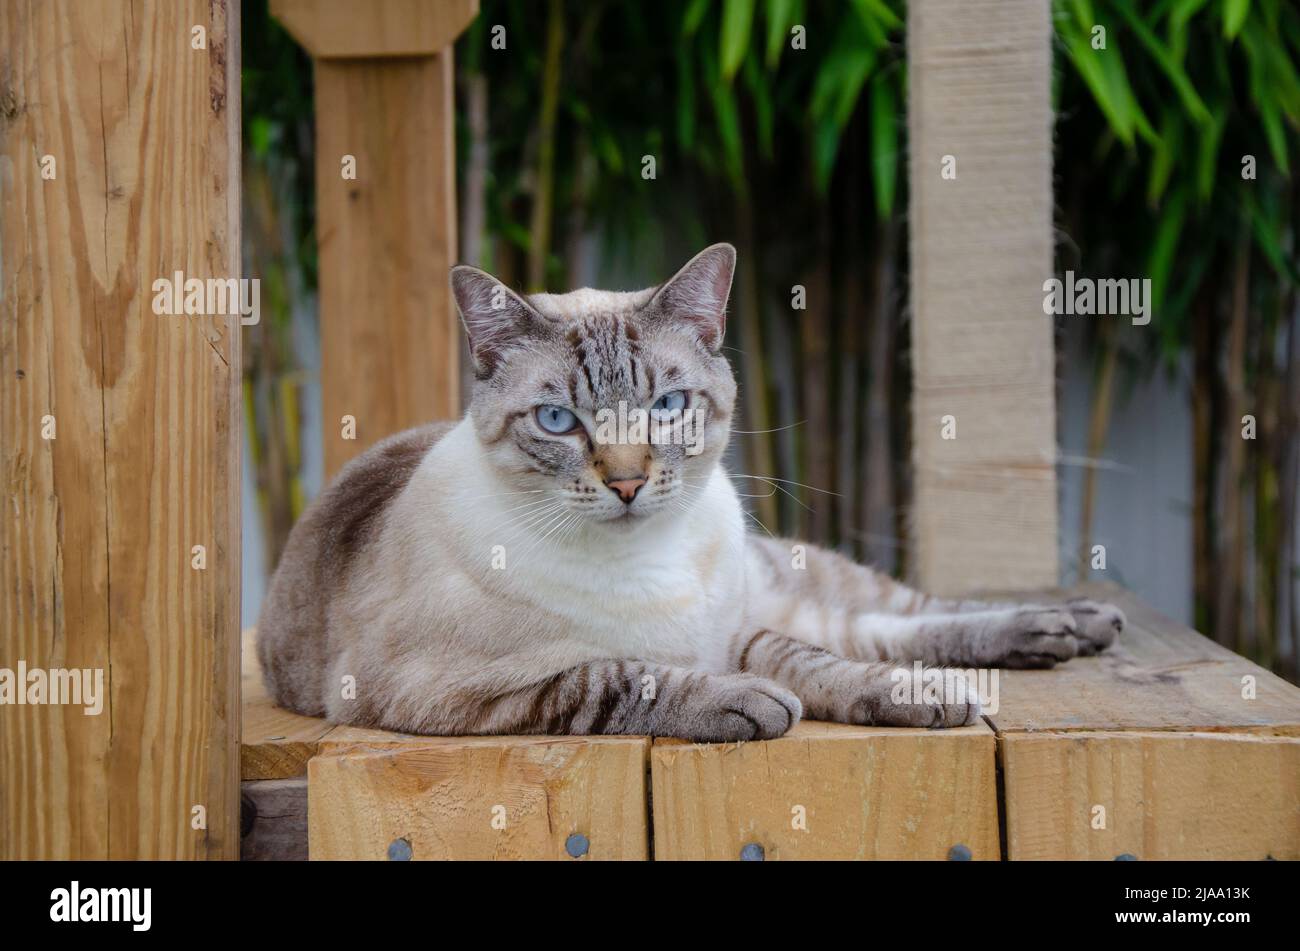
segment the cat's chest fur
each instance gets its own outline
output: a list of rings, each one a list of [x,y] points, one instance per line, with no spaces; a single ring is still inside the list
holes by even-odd
[[[559,516],[529,515],[547,502],[512,493],[487,466],[468,421],[461,423],[432,450],[393,509],[389,530],[402,549],[395,553],[408,569],[404,596],[421,602],[420,613],[438,620],[437,627],[456,632],[448,640],[461,648],[499,657],[517,652],[535,656],[552,648],[559,655],[575,647],[603,656],[648,659],[709,669],[722,669],[730,636],[742,625],[744,612],[744,524],[739,501],[724,472],[716,470],[688,511],[625,525],[574,525],[571,534]]]

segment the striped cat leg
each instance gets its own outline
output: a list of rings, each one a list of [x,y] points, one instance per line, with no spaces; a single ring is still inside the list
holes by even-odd
[[[765,538],[752,535],[747,537],[747,578],[753,597],[755,623],[849,654],[849,645],[829,644],[805,633],[810,627],[842,628],[858,617],[978,615],[967,627],[1005,626],[1016,630],[1024,624],[1023,611],[1038,612],[1045,631],[1057,627],[1056,616],[1063,612],[1071,616],[1077,654],[1090,654],[1106,648],[1114,641],[1127,622],[1122,611],[1113,605],[1081,598],[1060,606],[1030,605],[941,598],[920,592],[829,550],[787,539]],[[1000,663],[1000,658],[1030,645],[1015,642],[983,650],[989,664]],[[894,657],[870,647],[852,651],[852,656]],[[890,629],[891,625],[866,622],[862,625],[874,631]],[[950,663],[951,652],[935,654],[935,663]],[[943,625],[926,624],[921,627],[932,634]]]
[[[1020,602],[986,601],[971,599],[948,599],[922,594],[915,613],[931,615],[982,614],[999,611],[1064,611],[1070,614],[1074,622],[1079,655],[1092,655],[1111,646],[1127,624],[1126,616],[1120,608],[1112,604],[1083,598],[1072,599],[1058,605],[1031,604]]]
[[[922,682],[938,684],[940,689],[922,689],[912,668],[891,663],[866,663],[846,659],[807,642],[763,629],[744,642],[735,663],[740,671],[774,680],[795,693],[809,718],[854,724],[920,727],[954,727],[976,722],[980,713],[979,701],[974,687],[958,672],[921,671]]]
[[[678,667],[635,661],[601,660],[566,669],[541,683],[486,701],[473,731],[498,734],[555,734],[568,735],[613,734],[668,736],[703,742],[727,742],[778,737],[788,731],[801,717],[801,705],[795,694],[768,680],[745,674],[716,675]]]
[[[1071,613],[1063,609],[1028,606],[1016,606],[968,613],[907,615],[863,614],[850,618],[843,636],[853,656],[901,661],[916,660],[929,664],[970,667],[1047,668],[1080,654],[1080,644],[1085,642]]]
[[[804,600],[782,612],[780,630],[791,637],[859,661],[919,662],[935,666],[1041,668],[1079,655],[1081,640],[1073,614],[1063,609],[1021,606],[958,614],[935,614],[855,613]],[[768,617],[756,612],[754,624],[767,626]]]

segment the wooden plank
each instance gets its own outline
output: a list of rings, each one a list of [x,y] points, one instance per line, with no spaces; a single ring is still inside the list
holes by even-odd
[[[945,731],[861,727],[804,721],[787,736],[773,741],[738,744],[691,744],[670,740],[657,740],[652,751],[654,854],[657,860],[703,859],[735,860],[746,846],[761,845],[765,859],[945,859],[954,846],[965,845],[974,859],[997,859],[1000,854],[993,733],[983,724]],[[807,828],[797,828],[801,815]]]
[[[436,53],[449,46],[477,15],[479,0],[368,0],[363,11],[359,11],[354,0],[272,0],[271,13],[316,58],[411,56]]]
[[[5,511],[0,523],[0,665],[101,670],[107,698],[98,716],[74,706],[18,706],[0,712],[0,858],[83,859],[235,858],[238,854],[240,462],[238,316],[158,316],[152,311],[154,281],[180,272],[198,279],[239,277],[239,10],[223,1],[49,2],[0,6],[0,465]],[[190,48],[194,25],[206,27],[206,50]],[[190,568],[194,545],[206,548],[206,568]],[[41,438],[46,416],[53,417],[56,439]],[[44,180],[40,162],[51,155],[55,176]]]
[[[387,735],[372,742],[324,742],[320,754],[310,761],[308,773],[310,858],[315,859],[384,859],[391,856],[418,859],[571,859],[570,849],[589,859],[646,859],[649,846],[646,801],[646,759],[650,740],[640,737],[536,737],[404,738]]]
[[[1008,794],[1006,810],[1008,853],[1014,859],[1112,859],[1125,854],[1141,859],[1300,859],[1300,741],[1295,738],[1221,733],[1135,732],[1011,733],[998,739]]]
[[[459,416],[459,326],[447,276],[456,254],[454,175],[452,54],[449,50],[435,57],[393,60],[321,60],[316,63],[317,183],[325,473],[330,478],[348,460],[387,435],[435,419]],[[341,179],[341,159],[347,154],[356,157],[356,180]],[[355,439],[344,438],[343,416],[355,419]]]
[[[1112,859],[1124,853],[1143,859],[1300,857],[1300,689],[1151,609],[1113,584],[1094,583],[1069,591],[1026,595],[1027,600],[1046,601],[1081,595],[1116,602],[1126,611],[1130,622],[1119,643],[1098,657],[1075,659],[1051,671],[999,671],[997,708],[985,717],[996,730],[1003,772],[1008,858]],[[1094,828],[1098,808],[1104,809],[1105,827]]]
[[[308,858],[307,779],[303,777],[295,779],[271,780],[242,783],[241,813],[241,861],[304,861]]]
[[[289,779],[306,775],[307,761],[316,754],[319,741],[336,727],[323,719],[301,716],[276,706],[266,694],[256,653],[254,628],[244,632],[242,642],[242,691],[243,713],[241,749],[241,777],[244,781]]]
[[[914,489],[911,526],[917,580],[924,589],[941,595],[984,588],[1027,588],[1055,584],[1058,578],[1053,323],[1043,312],[1043,284],[1053,269],[1052,193],[1051,34],[1048,0],[929,0],[908,5],[910,253],[912,310]]]
[[[1080,595],[1114,602],[1126,611],[1130,624],[1115,647],[1094,658],[1077,658],[1051,671],[998,671],[999,706],[988,720],[1000,734],[1018,731],[1127,730],[1241,731],[1300,736],[1300,689],[1186,627],[1158,613],[1115,584],[1092,583],[1070,591],[1053,591],[1023,596],[1030,601],[1057,601]],[[1248,683],[1256,690],[1253,699],[1242,695]]]

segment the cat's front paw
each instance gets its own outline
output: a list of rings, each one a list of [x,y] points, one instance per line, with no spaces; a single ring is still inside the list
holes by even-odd
[[[948,728],[968,725],[978,721],[982,709],[976,687],[959,671],[941,668],[900,668],[890,672],[887,678],[874,671],[860,687],[859,695],[850,707],[846,722],[867,725],[932,728]]]
[[[696,742],[731,742],[772,739],[784,735],[798,722],[802,714],[802,705],[797,696],[773,682],[760,677],[740,674],[715,679],[711,684],[711,692],[688,727],[688,738]]]
[[[1112,604],[1085,599],[1073,599],[1064,606],[1071,613],[1076,625],[1075,637],[1078,642],[1078,655],[1083,656],[1095,654],[1111,646],[1122,632],[1127,623],[1124,611]]]
[[[1009,616],[985,637],[985,662],[992,665],[1016,669],[1046,669],[1077,656],[1080,642],[1076,637],[1078,626],[1072,613],[1064,608],[1027,607],[1010,612]]]

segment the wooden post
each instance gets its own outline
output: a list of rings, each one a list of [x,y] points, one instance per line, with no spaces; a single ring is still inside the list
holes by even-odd
[[[361,13],[348,0],[272,0],[272,13],[315,59],[316,172],[325,471],[326,479],[368,446],[403,428],[459,414],[459,326],[449,287],[449,268],[456,263],[453,65],[451,44],[477,13],[477,0],[372,0]]]
[[[99,696],[78,695],[61,675],[59,699],[80,703],[0,706],[0,859],[143,859],[239,857],[240,359],[238,310],[229,316],[160,315],[155,307],[155,280],[239,278],[239,7],[224,0],[52,0],[0,5],[0,482],[0,669],[88,671],[76,681]],[[32,680],[16,687],[32,697]]]
[[[908,33],[912,306],[914,485],[912,536],[916,581],[934,593],[955,594],[982,588],[1004,589],[1056,585],[1058,578],[1053,323],[1043,312],[1043,283],[1053,272],[1052,222],[1049,0],[930,0],[909,4]]]

